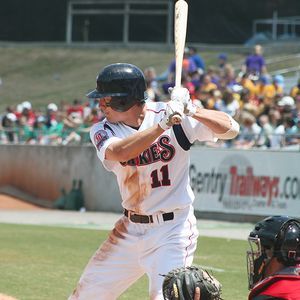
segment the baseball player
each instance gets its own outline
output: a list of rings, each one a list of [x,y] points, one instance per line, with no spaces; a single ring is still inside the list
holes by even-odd
[[[74,292],[69,299],[96,300],[102,299],[109,300],[115,299],[146,272],[149,279],[149,291],[150,299],[155,300],[163,299],[162,290],[163,274],[176,267],[191,265],[197,242],[198,233],[192,204],[194,197],[189,181],[189,149],[194,141],[215,141],[219,138],[232,139],[238,134],[239,126],[230,116],[222,112],[197,108],[191,102],[188,90],[183,88],[174,88],[171,93],[171,102],[146,102],[146,85],[142,71],[134,65],[123,63],[107,65],[98,75],[96,89],[87,95],[90,98],[99,99],[99,105],[106,118],[91,128],[90,136],[100,160],[105,168],[116,175],[122,199],[124,214],[117,222],[104,243],[100,246],[87,265]],[[173,115],[182,115],[182,124],[174,124]]]
[[[271,216],[262,220],[255,224],[254,228],[250,233],[248,237],[250,248],[247,252],[247,262],[248,280],[250,293],[247,300],[300,300],[300,220],[286,216]],[[196,288],[192,299],[197,300],[213,299],[217,300],[221,299],[219,291],[216,287],[215,280],[207,280],[195,267],[192,272],[186,272],[186,269],[181,268],[170,271],[165,278],[163,286],[165,295],[165,299],[173,299],[175,288],[178,295],[177,299],[186,299],[186,295],[193,295],[193,290],[195,286],[202,286]],[[196,272],[200,275],[195,276]],[[210,279],[214,278],[210,275]]]
[[[254,228],[250,233],[248,239],[250,246],[250,251],[247,252],[248,270],[248,277],[250,293],[248,298],[249,300],[294,299],[300,299],[300,221],[296,219],[286,216],[271,216],[257,223]]]

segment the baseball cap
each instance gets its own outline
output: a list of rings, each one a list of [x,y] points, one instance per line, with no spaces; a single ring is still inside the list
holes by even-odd
[[[47,108],[48,110],[57,111],[58,109],[57,105],[55,103],[52,103],[48,104]]]
[[[274,78],[274,82],[275,82],[280,85],[284,85],[284,77],[281,75],[275,75]]]
[[[23,108],[30,110],[32,107],[31,103],[28,101],[24,101],[22,104]]]
[[[258,80],[264,84],[270,84],[270,77],[266,75],[261,75]]]
[[[22,113],[23,109],[23,105],[22,104],[18,104],[16,108],[16,110],[18,113]]]
[[[280,106],[294,106],[295,102],[293,98],[289,96],[285,96],[283,97],[279,100],[277,104]]]
[[[7,119],[8,119],[13,122],[15,122],[17,119],[16,115],[13,113],[9,113],[6,115]]]
[[[40,116],[37,118],[37,122],[41,123],[46,121],[45,117],[44,116]]]
[[[220,53],[218,56],[218,58],[223,60],[227,60],[227,54],[225,53]]]

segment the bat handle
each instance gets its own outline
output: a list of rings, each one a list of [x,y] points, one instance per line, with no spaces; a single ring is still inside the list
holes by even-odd
[[[177,124],[177,125],[181,123],[182,119],[182,116],[179,114],[175,114],[171,119],[172,124]],[[176,76],[175,88],[177,87],[181,87],[181,76]],[[179,80],[179,84],[178,82]]]
[[[177,114],[176,113],[173,117],[172,115],[171,121],[173,125],[177,125],[181,123],[182,119],[181,115]]]

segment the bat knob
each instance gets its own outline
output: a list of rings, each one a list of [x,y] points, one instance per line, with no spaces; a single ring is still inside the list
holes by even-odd
[[[171,121],[173,125],[177,125],[181,123],[182,119],[183,118],[179,115],[174,115],[173,117],[172,115]]]

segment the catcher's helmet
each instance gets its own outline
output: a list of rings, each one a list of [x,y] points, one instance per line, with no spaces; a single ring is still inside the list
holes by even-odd
[[[247,252],[248,260],[248,264],[249,286],[250,288],[264,277],[265,268],[271,258],[276,257],[278,261],[287,266],[292,266],[300,263],[300,221],[286,216],[273,216],[264,219],[256,224],[254,230],[249,235],[248,240],[252,250]],[[265,252],[269,250],[269,255]],[[272,256],[270,258],[270,252]]]
[[[109,104],[110,107],[115,110],[121,112],[127,111],[129,109],[137,103],[143,103],[146,98],[146,85],[144,75],[142,71],[134,65],[125,63],[118,63],[109,65],[102,69],[97,77],[97,85],[96,89],[86,95],[89,98],[103,98],[109,96],[113,97],[112,98]]]

